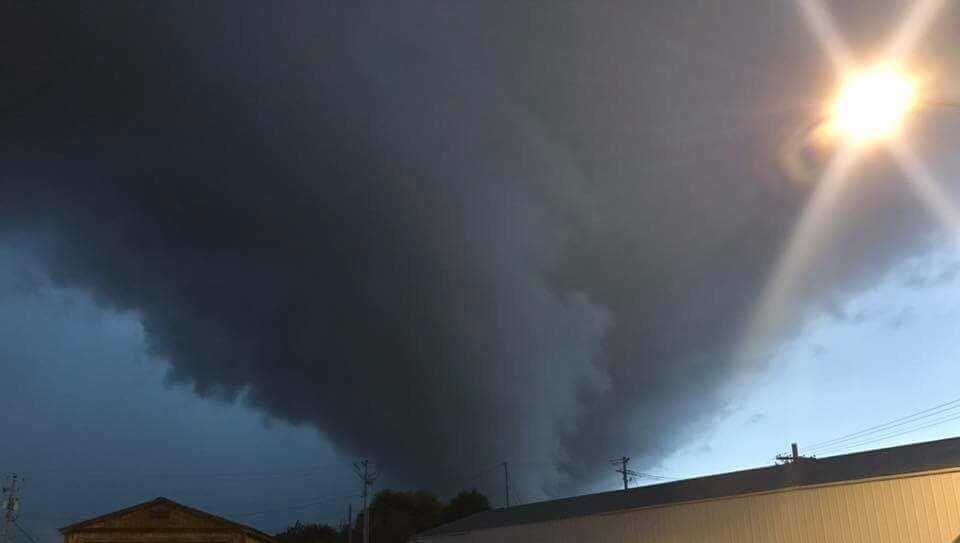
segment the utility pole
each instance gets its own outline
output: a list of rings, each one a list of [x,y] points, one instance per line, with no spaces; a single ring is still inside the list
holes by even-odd
[[[800,450],[796,443],[790,443],[790,454],[779,454],[776,456],[777,464],[795,464],[798,462],[803,462],[816,460],[817,456],[804,456],[800,454]]]
[[[348,504],[347,530],[348,538],[348,543],[353,543],[353,532],[352,509],[352,502]]]
[[[11,474],[6,484],[0,488],[2,491],[3,499],[0,503],[3,510],[3,523],[0,527],[0,543],[12,543],[14,536],[14,529],[19,510],[18,481],[16,474]]]
[[[621,474],[624,487],[624,490],[628,490],[629,486],[629,481],[634,479],[640,475],[633,470],[627,469],[627,465],[632,458],[624,456],[620,458],[611,460],[610,463],[616,466],[620,466],[621,467],[615,471]]]
[[[365,459],[354,463],[354,469],[356,474],[361,480],[363,485],[362,498],[363,530],[363,543],[369,543],[370,523],[370,512],[368,506],[368,490],[379,475],[379,473],[371,469],[370,461]]]
[[[791,454],[789,455],[780,454],[775,457],[776,461],[781,464],[792,464],[802,460],[803,459],[808,459],[809,457],[800,456],[798,447],[798,443],[791,443]]]
[[[505,460],[502,464],[504,472],[505,494],[505,501],[506,507],[510,507],[510,492],[509,479],[508,464]]]

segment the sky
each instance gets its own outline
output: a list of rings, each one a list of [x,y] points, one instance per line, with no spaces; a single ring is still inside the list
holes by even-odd
[[[0,470],[24,476],[22,524],[44,543],[56,539],[55,527],[162,495],[275,533],[296,520],[338,522],[360,490],[350,463],[368,457],[382,469],[376,488],[427,488],[444,496],[475,485],[501,503],[499,462],[509,461],[516,500],[525,501],[617,488],[610,459],[628,454],[636,470],[676,479],[769,464],[793,442],[815,445],[952,399],[960,254],[955,238],[915,196],[889,157],[877,150],[863,157],[831,213],[762,356],[743,356],[740,346],[816,183],[793,180],[781,167],[782,142],[817,115],[836,80],[833,68],[795,2],[745,1],[673,5],[618,2],[520,3],[254,2],[73,4],[7,3],[0,24],[4,71],[0,105],[0,408],[3,414]],[[960,14],[949,5],[937,13],[909,61],[944,101],[960,95],[959,62],[950,32]],[[832,2],[829,11],[853,49],[869,60],[914,3],[890,0],[888,10],[857,2]],[[924,113],[909,128],[910,141],[953,201],[959,119]],[[808,451],[820,455],[956,435],[960,423],[950,422],[873,444],[855,440]]]

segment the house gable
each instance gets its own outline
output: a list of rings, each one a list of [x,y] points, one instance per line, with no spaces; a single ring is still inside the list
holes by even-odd
[[[207,541],[220,540],[244,540],[241,534],[247,538],[267,543],[277,543],[274,538],[250,527],[180,504],[168,499],[160,497],[153,500],[65,527],[60,530],[66,541],[81,541],[92,540],[89,536],[95,536],[96,541],[101,541],[103,535],[109,533],[114,535],[111,539],[126,541],[133,535],[135,540],[153,540],[158,535],[171,532],[218,535],[219,537],[206,539]],[[232,533],[236,537],[228,537]]]

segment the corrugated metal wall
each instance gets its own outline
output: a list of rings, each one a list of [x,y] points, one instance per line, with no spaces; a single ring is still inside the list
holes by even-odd
[[[677,505],[472,532],[467,534],[434,539],[437,543],[532,543],[541,542],[656,543],[705,542],[728,543],[861,543],[917,543],[921,542],[960,543],[960,472],[951,472],[803,489]]]

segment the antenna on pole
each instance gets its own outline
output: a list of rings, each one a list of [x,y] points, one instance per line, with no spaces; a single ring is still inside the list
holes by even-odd
[[[18,481],[17,475],[14,473],[9,476],[8,480],[4,486],[0,487],[3,497],[0,502],[3,512],[3,523],[0,527],[0,543],[12,543],[15,533],[14,529],[18,515],[19,510]]]
[[[363,530],[363,543],[369,543],[370,523],[370,512],[368,506],[368,490],[379,476],[379,472],[373,468],[369,460],[365,459],[354,463],[354,470],[356,474],[361,480],[363,485],[362,498]]]
[[[635,480],[640,474],[633,470],[628,469],[627,466],[631,459],[632,458],[624,456],[618,459],[611,459],[610,464],[621,467],[615,471],[621,474],[624,487],[624,490],[628,490],[629,486],[629,482]]]

